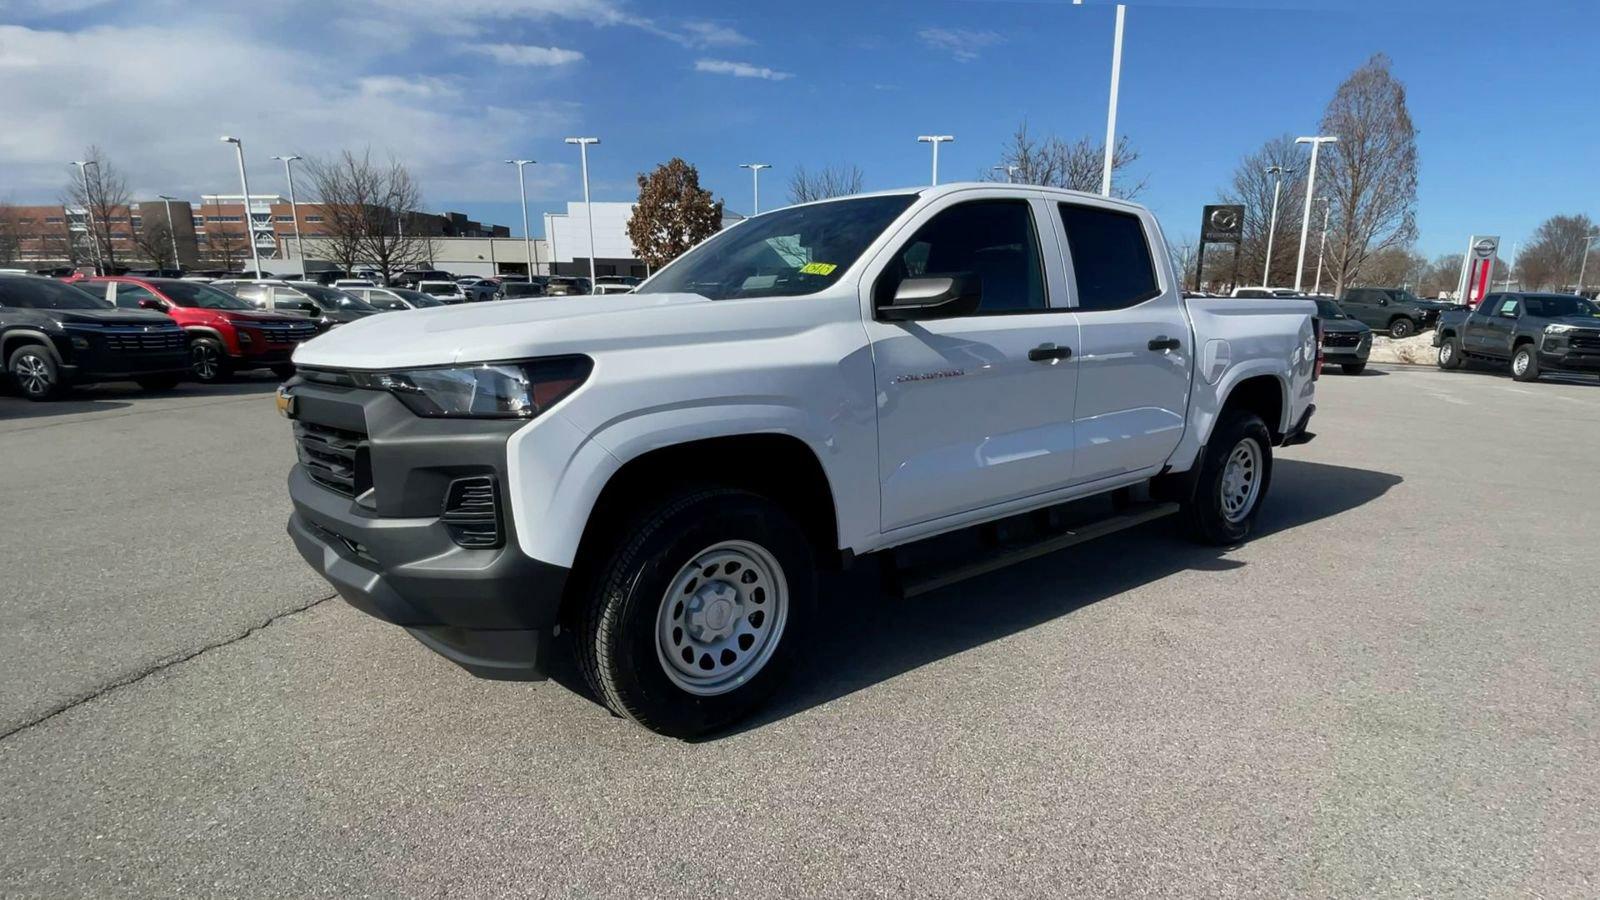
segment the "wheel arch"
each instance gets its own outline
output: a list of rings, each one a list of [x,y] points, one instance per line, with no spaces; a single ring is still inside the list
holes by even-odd
[[[1237,409],[1253,412],[1260,416],[1272,436],[1274,445],[1282,441],[1290,426],[1286,419],[1289,407],[1287,383],[1277,374],[1257,374],[1238,380],[1227,392],[1220,407],[1222,415]]]
[[[40,330],[23,328],[9,330],[0,336],[0,369],[8,366],[11,354],[24,344],[39,344],[44,346],[56,363],[60,365],[64,363],[59,351],[47,334]]]

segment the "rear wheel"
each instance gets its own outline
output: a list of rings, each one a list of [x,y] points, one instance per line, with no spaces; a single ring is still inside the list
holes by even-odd
[[[149,391],[163,391],[173,389],[179,382],[179,377],[175,375],[156,375],[154,376],[146,376],[135,379],[137,384],[143,389]]]
[[[1363,373],[1366,367],[1366,362],[1358,363],[1346,363],[1341,366],[1343,373],[1347,375],[1359,375]]]
[[[31,401],[45,401],[57,398],[64,390],[56,363],[47,348],[37,344],[29,344],[14,350],[8,362],[8,369],[19,390]]]
[[[275,376],[281,379],[286,380],[295,374],[295,367],[291,364],[284,363],[271,366],[271,370]]]
[[[1540,373],[1539,363],[1537,353],[1533,343],[1521,344],[1514,350],[1511,362],[1511,372],[1514,379],[1523,382],[1530,382],[1538,380]]]
[[[1193,494],[1184,502],[1182,513],[1190,536],[1203,543],[1221,545],[1238,543],[1249,536],[1270,482],[1272,465],[1271,434],[1262,419],[1253,413],[1233,409],[1223,416],[1206,447]]]
[[[619,535],[608,558],[601,562],[578,636],[580,664],[593,692],[614,712],[659,733],[687,738],[724,726],[753,710],[777,685],[804,636],[815,606],[815,560],[805,533],[783,507],[763,497],[734,489],[710,489],[679,495],[639,517]]]
[[[203,337],[192,340],[190,344],[190,374],[196,381],[208,384],[224,380],[229,373],[225,355],[221,344],[213,338]]]
[[[1397,339],[1404,339],[1417,333],[1418,329],[1417,325],[1412,319],[1403,316],[1396,318],[1390,322],[1389,331],[1391,337]]]
[[[1451,336],[1443,339],[1438,349],[1437,363],[1440,369],[1451,370],[1460,368],[1463,363],[1463,354],[1457,338]]]

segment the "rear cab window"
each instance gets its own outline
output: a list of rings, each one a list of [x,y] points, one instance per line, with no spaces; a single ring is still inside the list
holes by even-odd
[[[1076,284],[1077,305],[1080,311],[1097,311],[1121,309],[1144,303],[1161,295],[1148,239],[1140,218],[1132,213],[1086,205],[1059,203],[1058,207],[1067,238]]]

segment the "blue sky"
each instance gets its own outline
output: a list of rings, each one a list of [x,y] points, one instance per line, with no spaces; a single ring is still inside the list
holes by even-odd
[[[632,199],[635,174],[677,154],[699,167],[703,183],[741,212],[750,204],[749,175],[738,162],[765,161],[764,206],[778,202],[795,165],[859,164],[869,189],[921,184],[928,178],[928,151],[914,136],[934,131],[957,136],[941,150],[942,180],[974,179],[997,160],[1001,145],[1024,117],[1036,134],[1100,137],[1104,132],[1113,16],[1110,3],[1030,0],[926,0],[922,2],[647,2],[643,0],[355,0],[191,4],[174,0],[0,0],[0,82],[7,83],[7,127],[0,137],[0,200],[53,200],[81,146],[97,142],[122,166],[139,194],[237,191],[232,156],[215,136],[238,133],[251,153],[254,190],[283,190],[272,153],[322,154],[363,144],[406,160],[422,179],[432,208],[460,210],[520,230],[514,171],[500,160],[529,156],[533,207],[550,210],[580,196],[575,152],[560,137],[582,133],[603,138],[590,158],[596,199]],[[1134,169],[1171,237],[1188,236],[1241,157],[1278,133],[1310,134],[1339,81],[1376,51],[1391,55],[1421,135],[1420,249],[1429,255],[1458,250],[1471,232],[1497,232],[1512,243],[1554,212],[1600,212],[1600,121],[1595,105],[1600,3],[1344,2],[1211,3],[1169,1],[1129,4],[1119,127],[1142,153]]]

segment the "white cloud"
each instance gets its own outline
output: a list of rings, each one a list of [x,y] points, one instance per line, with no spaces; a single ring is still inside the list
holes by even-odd
[[[526,45],[493,44],[482,48],[495,60],[503,64],[511,65],[552,67],[564,65],[584,60],[584,54],[578,51],[554,47],[546,47]]]
[[[270,167],[269,155],[287,153],[315,156],[370,147],[376,156],[394,155],[416,174],[430,201],[512,200],[516,179],[507,179],[501,159],[523,153],[530,142],[556,140],[576,125],[576,105],[557,101],[519,100],[512,109],[496,84],[467,79],[403,78],[364,71],[349,56],[291,43],[264,43],[242,29],[171,23],[124,28],[103,26],[71,33],[0,24],[0,83],[5,84],[5,116],[28,127],[0,128],[0,167],[8,200],[46,203],[57,196],[68,179],[66,161],[78,158],[86,145],[99,144],[128,178],[136,197],[167,193],[187,197],[238,190],[234,158],[217,135],[236,134],[243,138],[257,191],[281,190],[281,173]],[[571,184],[569,174],[553,165],[539,175]],[[128,65],[129,60],[161,60],[161,65]]]
[[[768,67],[758,66],[743,62],[708,59],[700,59],[695,62],[695,71],[729,75],[742,78],[754,78],[779,81],[793,77],[792,73],[774,70]]]
[[[920,30],[917,34],[924,44],[931,48],[950,53],[956,61],[965,62],[977,59],[981,50],[1003,43],[1003,38],[993,31],[958,28],[943,28],[931,27]]]
[[[679,29],[680,43],[694,47],[739,46],[753,44],[752,40],[734,29],[717,23],[702,21],[691,21],[682,24]]]

